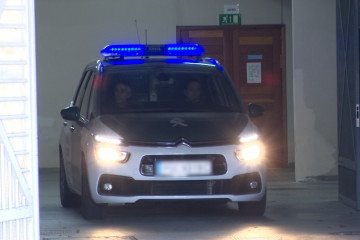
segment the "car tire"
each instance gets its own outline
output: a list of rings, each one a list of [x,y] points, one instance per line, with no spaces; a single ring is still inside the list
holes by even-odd
[[[67,182],[65,169],[64,166],[64,162],[61,150],[60,152],[60,164],[59,177],[60,193],[60,197],[61,205],[65,208],[72,208],[79,207],[80,205],[80,197],[74,193],[70,191],[69,187]]]
[[[260,201],[248,202],[238,202],[238,208],[240,215],[245,216],[263,216],[265,212],[266,206],[266,191],[263,197]]]
[[[83,160],[82,167],[82,181],[81,186],[82,186],[81,207],[81,213],[84,218],[89,220],[94,219],[101,219],[103,218],[104,206],[103,204],[96,204],[93,200],[90,191],[86,165],[84,161]]]

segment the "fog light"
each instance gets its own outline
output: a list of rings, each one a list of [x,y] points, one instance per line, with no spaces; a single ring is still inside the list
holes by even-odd
[[[143,175],[148,176],[153,176],[154,174],[154,165],[152,164],[144,164],[143,163],[142,168],[141,170]]]
[[[113,187],[111,183],[106,183],[103,185],[103,189],[106,191],[111,191]]]
[[[250,182],[250,188],[253,189],[257,188],[258,184],[258,182],[257,181],[254,181]]]

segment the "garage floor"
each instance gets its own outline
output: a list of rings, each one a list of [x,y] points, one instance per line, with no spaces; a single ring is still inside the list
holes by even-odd
[[[127,205],[108,208],[105,219],[93,221],[84,220],[77,209],[65,209],[61,207],[59,199],[58,174],[57,170],[40,170],[40,192],[41,240],[47,240],[74,239],[79,240],[86,239],[103,240],[139,240],[196,239],[263,240],[276,240],[299,239],[303,240],[322,239],[360,239],[360,212],[346,206],[337,200],[337,179],[327,179],[304,182],[295,182],[293,169],[269,169],[268,174],[268,198],[266,214],[262,217],[242,217],[238,215],[236,205],[232,203],[222,204],[187,203],[145,204]]]

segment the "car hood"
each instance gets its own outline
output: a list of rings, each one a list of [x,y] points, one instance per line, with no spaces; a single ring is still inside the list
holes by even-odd
[[[98,120],[123,138],[125,144],[134,145],[158,145],[175,146],[179,144],[186,144],[190,146],[203,145],[237,143],[239,135],[242,131],[249,123],[249,119],[247,115],[239,113],[165,113],[157,114],[151,113],[138,114],[125,114],[101,116]]]

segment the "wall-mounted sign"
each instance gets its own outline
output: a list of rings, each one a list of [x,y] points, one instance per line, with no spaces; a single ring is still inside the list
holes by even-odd
[[[261,83],[261,63],[259,62],[248,62],[247,65],[247,83],[251,84],[260,83]]]
[[[241,15],[239,14],[220,14],[219,17],[219,25],[241,25]]]
[[[237,5],[224,5],[224,14],[237,14],[241,13],[239,11],[239,4],[235,4]]]
[[[262,60],[263,59],[263,55],[261,54],[250,54],[252,55],[248,55],[248,60]]]

